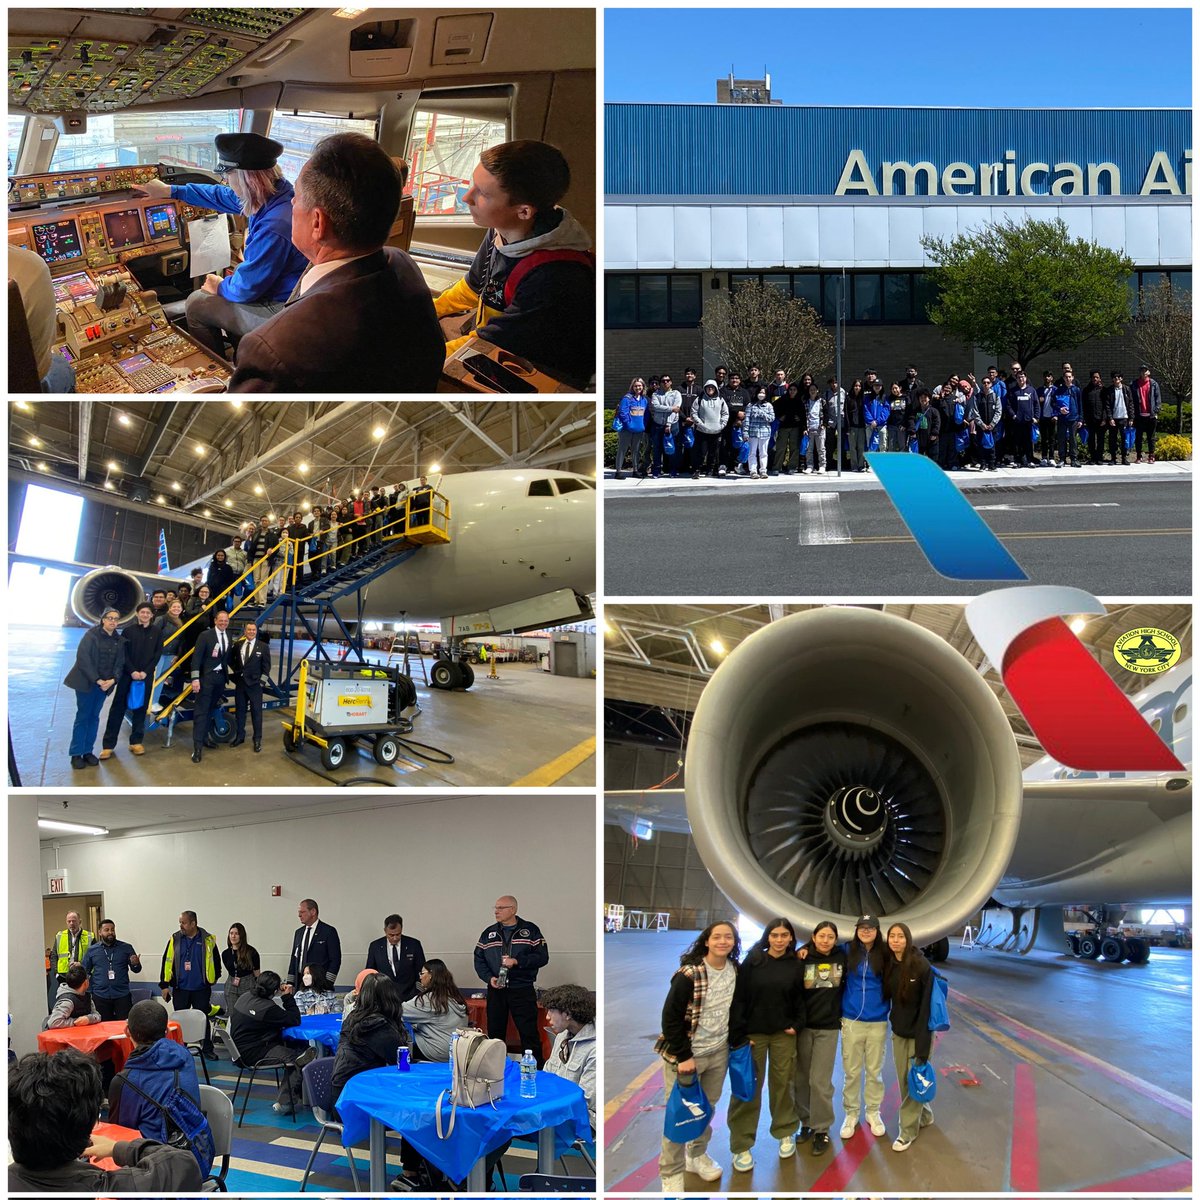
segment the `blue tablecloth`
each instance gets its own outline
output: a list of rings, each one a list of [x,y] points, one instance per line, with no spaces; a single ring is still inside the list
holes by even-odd
[[[341,1032],[343,1018],[341,1014],[316,1014],[301,1017],[300,1025],[285,1029],[282,1034],[285,1040],[301,1042],[316,1042],[332,1051],[336,1051]]]
[[[505,1072],[505,1096],[495,1104],[472,1109],[459,1106],[453,1135],[445,1141],[438,1138],[435,1125],[438,1094],[450,1085],[450,1067],[443,1063],[415,1063],[407,1074],[392,1067],[362,1072],[347,1081],[336,1106],[344,1124],[343,1145],[352,1146],[367,1139],[372,1116],[399,1134],[456,1183],[465,1179],[475,1161],[516,1136],[536,1134],[541,1128],[554,1127],[559,1151],[565,1151],[578,1138],[592,1138],[588,1110],[582,1089],[573,1081],[538,1071],[536,1099],[520,1099],[520,1076],[518,1064],[509,1059]],[[449,1096],[443,1100],[443,1129],[450,1118]]]

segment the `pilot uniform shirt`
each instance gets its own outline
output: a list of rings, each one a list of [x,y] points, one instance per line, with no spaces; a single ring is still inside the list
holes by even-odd
[[[242,261],[232,276],[222,279],[217,292],[225,300],[235,303],[282,303],[287,300],[309,262],[291,241],[291,218],[294,189],[287,179],[279,179],[275,194],[255,213],[249,216]],[[233,189],[225,185],[186,184],[171,186],[171,198],[202,208],[238,215],[244,214],[241,203]]]

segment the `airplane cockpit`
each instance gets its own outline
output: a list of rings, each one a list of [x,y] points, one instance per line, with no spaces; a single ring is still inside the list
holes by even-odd
[[[10,392],[67,391],[95,394],[246,391],[568,393],[592,390],[595,370],[595,9],[440,10],[435,9],[201,8],[173,9],[9,8],[8,210]],[[269,231],[293,273],[271,277],[273,291],[255,295],[265,234],[236,179],[267,171],[292,208]],[[399,188],[362,188],[349,204],[325,182],[353,164],[313,155],[334,134],[369,138],[372,170],[395,173]],[[265,170],[243,170],[229,146],[271,147]],[[337,333],[343,294],[360,297],[365,311]],[[504,151],[514,145],[548,156],[554,178],[545,186],[539,162]],[[318,224],[308,214],[341,206],[344,216]],[[400,284],[405,305],[390,306]]]

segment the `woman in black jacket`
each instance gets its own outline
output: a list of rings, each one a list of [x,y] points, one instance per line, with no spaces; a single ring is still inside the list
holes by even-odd
[[[212,597],[217,597],[235,582],[237,577],[232,566],[228,563],[226,554],[224,549],[218,549],[214,554],[207,571],[206,581]],[[228,607],[228,596],[219,602],[221,607]]]
[[[738,971],[729,1021],[729,1045],[736,1048],[749,1039],[755,1068],[755,1096],[749,1101],[730,1098],[728,1120],[734,1171],[753,1170],[753,1148],[761,1110],[763,1083],[768,1074],[772,1134],[779,1142],[779,1158],[793,1157],[799,1120],[794,1106],[793,1085],[796,1051],[796,1034],[804,1026],[803,967],[795,956],[796,936],[791,922],[779,916],[770,922]]]
[[[403,1022],[400,995],[392,981],[384,975],[374,974],[364,979],[359,990],[359,998],[350,1016],[345,1019],[338,1045],[332,1078],[332,1099],[335,1106],[345,1084],[356,1074],[383,1066],[396,1065],[398,1049],[411,1043]]]
[[[75,663],[63,683],[75,692],[77,708],[69,750],[72,768],[77,769],[99,764],[99,759],[92,753],[99,728],[99,719],[104,703],[123,671],[125,645],[116,632],[120,615],[114,608],[103,611],[100,623],[86,632],[78,644]]]
[[[798,1037],[795,1073],[795,1105],[801,1125],[799,1142],[812,1141],[812,1153],[819,1156],[830,1145],[829,1130],[834,1118],[833,1099],[833,1076],[837,1055],[846,975],[847,953],[838,943],[838,929],[832,921],[819,922],[802,951],[805,1018]]]
[[[248,1066],[268,1062],[284,1066],[283,1078],[273,1110],[283,1115],[291,1115],[302,1103],[301,1067],[313,1058],[313,1051],[303,1043],[284,1041],[282,1030],[300,1025],[301,1017],[290,984],[281,985],[279,974],[269,970],[260,972],[251,991],[239,997],[233,1009],[230,1031],[242,1063]]]
[[[929,1019],[933,979],[933,971],[923,954],[913,944],[911,932],[906,924],[896,923],[889,927],[887,938],[889,952],[884,977],[884,994],[890,999],[893,1057],[901,1094],[900,1129],[892,1148],[896,1151],[908,1150],[920,1129],[934,1123],[932,1107],[914,1100],[908,1093],[908,1072],[913,1062],[923,1063],[929,1060],[932,1043]]]

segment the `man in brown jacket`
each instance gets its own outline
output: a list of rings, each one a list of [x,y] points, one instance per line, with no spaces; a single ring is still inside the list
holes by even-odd
[[[240,341],[230,392],[434,392],[446,353],[430,292],[413,260],[405,252],[384,245],[401,202],[400,173],[378,143],[362,134],[342,133],[323,138],[298,176],[292,211],[292,241],[311,262],[284,309]]]

